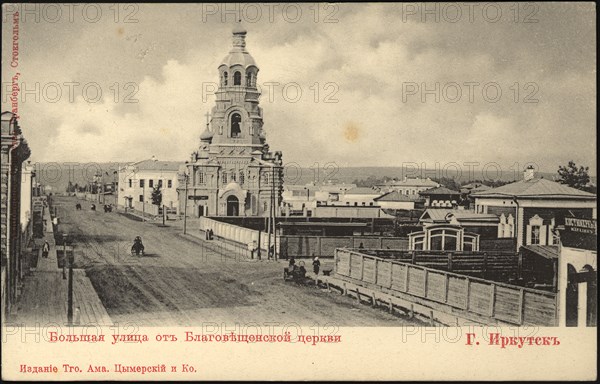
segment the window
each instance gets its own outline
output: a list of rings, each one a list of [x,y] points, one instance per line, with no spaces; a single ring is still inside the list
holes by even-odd
[[[239,182],[240,184],[244,184],[245,179],[245,175],[243,170],[239,171]]]
[[[241,85],[241,73],[238,71],[237,70],[234,74],[234,85]]]
[[[228,85],[228,74],[229,73],[225,72],[223,74],[223,85],[226,86]]]
[[[531,231],[532,235],[531,240],[531,244],[536,245],[536,244],[540,244],[540,237],[541,227],[537,225],[531,227]]]
[[[154,187],[154,182],[151,178],[149,181],[149,187],[152,188]]]
[[[248,72],[247,74],[246,81],[246,86],[248,87],[252,87],[253,85],[252,77],[252,73]]]
[[[161,179],[159,180],[158,181],[158,187],[161,188],[163,187],[163,180]]]
[[[231,171],[231,178],[232,182],[236,182],[238,180],[236,180],[237,178],[236,173],[235,171]]]
[[[145,186],[145,179],[140,179],[140,183],[138,184],[140,184],[140,188],[144,188]]]
[[[241,135],[241,115],[237,113],[234,113],[231,118],[231,128],[230,133],[231,131],[231,137],[240,137]]]
[[[269,182],[269,175],[268,173],[264,173],[263,176],[263,182],[266,184],[270,183]]]
[[[144,202],[144,196],[143,195],[139,195],[139,202]]]
[[[167,180],[167,186],[168,188],[172,188],[172,180]]]
[[[204,174],[203,172],[199,172],[198,175],[198,182],[199,184],[203,184],[205,183]]]
[[[226,184],[228,181],[227,171],[226,173],[224,170],[222,174],[223,184]]]
[[[128,179],[129,188],[132,188],[132,179]]]

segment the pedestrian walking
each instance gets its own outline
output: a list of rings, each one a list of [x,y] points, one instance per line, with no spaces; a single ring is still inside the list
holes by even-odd
[[[42,254],[43,258],[48,258],[49,251],[50,249],[49,243],[46,241],[45,241],[42,248]]]
[[[314,257],[313,263],[313,270],[316,276],[317,275],[319,274],[320,266],[320,262],[318,257]]]

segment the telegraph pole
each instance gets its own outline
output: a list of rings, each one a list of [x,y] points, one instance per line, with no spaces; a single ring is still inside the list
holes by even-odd
[[[67,261],[66,256],[66,240],[67,236],[66,233],[63,233],[62,238],[63,236],[63,267],[62,272],[63,280],[66,279],[67,279],[66,272],[66,265]]]
[[[69,257],[69,268],[68,291],[68,312],[67,314],[68,324],[71,325],[73,324],[73,273],[74,255],[73,251]]]
[[[183,234],[186,234],[187,213],[188,197],[188,176],[187,172],[184,173],[185,185],[185,190],[184,209],[184,215],[183,230]]]

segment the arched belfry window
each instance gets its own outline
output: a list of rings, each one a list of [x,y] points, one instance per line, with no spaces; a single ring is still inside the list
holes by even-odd
[[[240,137],[241,135],[241,115],[238,113],[234,113],[231,118],[231,137]]]
[[[252,87],[253,85],[253,76],[251,72],[248,72],[246,76],[246,82],[247,82],[246,86],[248,87]]]
[[[234,74],[234,85],[237,86],[237,85],[241,85],[241,72],[237,71]]]
[[[223,74],[223,85],[226,86],[228,85],[228,74],[229,73],[225,72]]]

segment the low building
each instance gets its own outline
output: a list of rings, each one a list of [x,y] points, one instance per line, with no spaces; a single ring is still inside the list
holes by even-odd
[[[454,191],[442,186],[422,191],[418,194],[425,199],[425,208],[450,208],[457,207],[461,199],[461,192]]]
[[[374,199],[375,203],[379,205],[382,209],[399,210],[409,210],[422,209],[424,205],[425,201],[423,198],[417,195],[406,195],[398,191],[390,191]]]
[[[431,180],[430,178],[411,178],[405,177],[402,181],[394,180],[386,182],[376,186],[383,192],[398,191],[405,195],[414,196],[418,196],[420,191],[421,192],[432,188],[436,188],[440,186],[440,184]]]
[[[415,232],[409,234],[409,250],[440,251],[479,251],[479,235],[474,233],[466,232],[464,228],[459,225],[445,224],[433,224],[424,227],[423,231]]]
[[[515,182],[481,192],[474,193],[470,195],[475,199],[475,212],[493,214],[499,216],[502,237],[516,238],[517,248],[523,245],[551,245],[556,244],[556,222],[563,221],[566,216],[575,216],[587,219],[596,219],[596,210],[597,200],[596,195],[576,189],[567,186],[553,181],[541,178],[536,178],[532,167],[525,171],[523,180]]]
[[[158,214],[158,206],[152,204],[152,193],[154,189],[159,188],[162,194],[162,202],[161,206],[165,206],[168,212],[176,213],[179,205],[177,192],[178,182],[178,172],[183,163],[175,161],[160,161],[154,158],[129,164],[119,169],[118,195],[117,200],[119,206],[137,210],[137,211]]]
[[[426,210],[420,218],[419,223],[425,227],[433,225],[448,224],[460,226],[470,233],[475,233],[480,235],[484,238],[489,239],[497,238],[499,219],[495,214],[484,214],[466,210],[460,210],[431,208]]]

